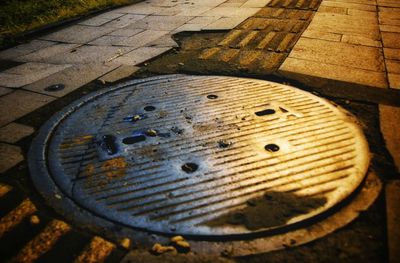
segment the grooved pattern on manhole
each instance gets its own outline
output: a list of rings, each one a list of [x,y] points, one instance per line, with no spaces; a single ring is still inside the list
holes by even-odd
[[[274,229],[305,220],[326,211],[350,195],[363,179],[368,167],[368,148],[363,134],[351,116],[322,99],[292,87],[266,81],[238,78],[173,75],[125,83],[110,90],[97,93],[81,100],[53,118],[42,130],[33,145],[30,156],[30,166],[34,182],[40,188],[51,183],[83,208],[95,214],[131,227],[158,232],[208,236],[219,235],[239,235]]]
[[[253,16],[247,19],[235,28],[225,35],[221,42],[215,47],[205,49],[198,57],[203,60],[210,60],[221,61],[237,65],[243,68],[258,72],[271,73],[278,69],[310,22],[313,14],[320,4],[320,0],[305,0],[301,1],[281,0],[273,0],[268,6],[263,8]]]

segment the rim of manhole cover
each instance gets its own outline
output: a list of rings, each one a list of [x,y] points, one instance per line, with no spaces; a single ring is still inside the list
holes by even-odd
[[[232,77],[171,75],[127,82],[112,88],[88,95],[52,117],[42,128],[32,144],[29,156],[29,164],[33,180],[37,188],[56,209],[66,214],[76,212],[65,210],[72,202],[88,215],[92,215],[133,229],[168,235],[178,234],[200,238],[221,237],[244,237],[284,229],[327,212],[352,194],[364,179],[369,165],[369,152],[366,140],[357,122],[350,114],[321,98],[292,87],[267,81]]]

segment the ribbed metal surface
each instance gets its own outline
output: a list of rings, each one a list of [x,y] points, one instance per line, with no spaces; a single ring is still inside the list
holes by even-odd
[[[364,137],[353,119],[331,104],[315,96],[291,87],[265,81],[237,78],[174,75],[137,82],[126,83],[107,92],[98,93],[77,103],[57,118],[49,133],[45,155],[48,160],[45,168],[62,191],[81,206],[98,215],[132,227],[159,232],[198,235],[239,235],[280,227],[312,217],[325,211],[344,199],[358,186],[364,177],[368,166],[368,149]],[[268,224],[252,224],[246,214],[258,211],[264,216],[268,216],[265,210],[277,208],[271,204],[290,200],[306,200],[296,212],[296,205],[282,204],[283,211],[276,213],[271,210],[271,216],[283,217]],[[245,217],[245,222],[231,222],[237,215]],[[36,147],[45,147],[39,142]]]

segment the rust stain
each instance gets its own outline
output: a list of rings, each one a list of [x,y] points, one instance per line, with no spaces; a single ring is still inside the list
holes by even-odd
[[[95,165],[91,163],[89,164],[85,167],[85,172],[87,177],[89,177],[93,175],[95,171]]]
[[[60,144],[59,148],[62,149],[70,148],[75,146],[84,144],[92,140],[93,136],[91,135],[83,135],[85,136],[74,137],[76,138],[66,140],[61,144]]]
[[[117,158],[105,161],[102,165],[101,167],[102,169],[105,173],[108,178],[115,178],[124,176],[126,173],[127,162],[126,162],[124,157],[119,157]]]

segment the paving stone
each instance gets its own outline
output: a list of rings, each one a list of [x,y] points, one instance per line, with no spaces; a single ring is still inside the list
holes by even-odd
[[[355,68],[353,67],[342,66],[317,62],[289,57],[284,62],[278,72],[289,78],[295,79],[308,84],[315,84],[315,82],[320,80],[318,78],[335,80],[353,83],[382,88],[387,88],[387,85],[385,76],[385,72],[378,72]]]
[[[124,41],[129,37],[119,36],[113,36],[107,35],[96,39],[95,40],[88,43],[89,45],[102,46],[115,46]],[[144,30],[136,30],[139,31],[139,32]]]
[[[43,63],[39,63],[29,62],[31,63],[26,63],[12,68],[7,70],[0,73],[0,82],[4,87],[18,88],[34,82],[55,73],[60,71],[70,66],[71,65],[58,65]]]
[[[376,7],[374,5],[362,4],[352,3],[346,2],[342,2],[323,0],[325,1],[322,1],[320,6],[324,6],[339,7],[356,9],[361,10],[374,12],[376,11]]]
[[[393,32],[400,33],[400,26],[390,25],[380,25],[380,30],[383,32]]]
[[[361,18],[353,16],[337,14],[333,14],[321,13],[317,12],[313,19],[308,27],[309,30],[313,30],[341,34],[356,35],[365,36],[375,40],[380,40],[380,33],[377,21],[373,18]]]
[[[117,12],[134,14],[145,15],[149,15],[157,13],[162,11],[169,7],[161,6],[154,6],[148,3],[142,2],[140,3],[120,8],[116,10]]]
[[[2,87],[0,87],[0,96],[2,96],[12,92],[13,90],[13,89]]]
[[[391,60],[387,59],[385,60],[387,71],[391,73],[399,73],[400,75],[400,61],[396,60]]]
[[[270,0],[248,0],[248,1],[244,3],[241,7],[243,8],[244,7],[257,8],[264,7],[270,2],[272,1]]]
[[[21,148],[16,146],[3,143],[0,143],[0,174],[5,172],[19,163],[24,160],[24,158],[22,154]]]
[[[392,106],[386,105],[379,105],[379,115],[381,131],[385,140],[386,146],[394,160],[396,166],[398,171],[400,172],[400,135],[398,131],[400,130],[400,108]]]
[[[16,59],[17,61],[28,62],[30,61],[35,62],[46,62],[47,58],[58,55],[63,53],[67,53],[75,49],[81,45],[79,44],[72,44],[58,43],[60,44],[53,45],[39,50],[23,56],[21,56]]]
[[[191,17],[200,16],[203,14],[207,14],[207,12],[213,7],[207,6],[200,6],[190,7],[182,6],[183,10],[182,10],[175,15],[180,16],[187,16]]]
[[[126,15],[124,15],[104,25],[104,27],[117,28],[123,28],[128,26],[146,17],[146,15],[124,14]]]
[[[351,44],[367,46],[374,47],[380,47],[382,46],[381,42],[367,37],[359,36],[347,35],[343,35],[342,39],[341,40],[342,42]]]
[[[396,48],[400,49],[400,33],[386,32],[381,32],[382,38],[383,46],[389,48]]]
[[[376,19],[377,21],[378,16],[376,12],[373,12],[361,10],[348,8],[347,10],[347,14],[351,16],[356,16],[364,18]]]
[[[136,48],[144,46],[149,43],[158,39],[161,37],[170,33],[170,31],[164,31],[150,30],[146,30],[133,36],[129,37],[122,41],[115,44],[129,46],[133,48]]]
[[[83,44],[91,41],[114,30],[114,28],[108,27],[96,27],[80,25],[73,25],[66,28],[55,32],[45,36],[41,37],[41,39],[61,42]]]
[[[26,55],[32,52],[51,46],[57,44],[56,42],[47,41],[43,40],[32,40],[31,42],[24,44],[19,45],[15,47],[5,50],[0,52],[0,59],[7,60],[11,60],[16,58],[20,56]]]
[[[1,128],[0,129],[0,141],[8,143],[15,143],[20,140],[30,135],[34,132],[34,128],[21,124],[15,123],[11,123]]]
[[[329,0],[331,1],[347,3],[353,3],[367,5],[374,5],[374,6],[376,5],[376,1],[374,0]]]
[[[400,20],[395,19],[391,19],[387,18],[379,17],[379,24],[384,25],[400,26]]]
[[[56,98],[27,91],[18,90],[1,97],[0,98],[0,112],[2,113],[0,116],[0,126],[7,124],[25,115],[54,100]]]
[[[243,3],[226,3],[228,2],[224,3],[218,6],[221,7],[239,7],[243,5]]]
[[[192,19],[192,17],[180,16],[149,16],[129,26],[129,28],[138,29],[158,30],[159,31],[171,31],[181,26],[187,22],[188,21]]]
[[[386,48],[382,49],[384,50],[384,55],[386,59],[389,59],[400,60],[400,49]]]
[[[106,83],[112,83],[124,78],[128,77],[140,69],[139,67],[126,65],[123,65],[99,78],[100,81]]]
[[[202,17],[196,17],[187,22],[191,24],[198,24],[204,26],[206,26],[216,21],[222,17],[218,16],[204,16]]]
[[[205,30],[227,30],[235,28],[238,25],[246,19],[246,17],[223,17],[208,25],[203,28]]]
[[[147,44],[146,45],[146,46],[151,47],[157,46],[158,47],[178,47],[179,45],[173,40],[171,35],[165,35]]]
[[[94,17],[83,21],[79,23],[80,25],[97,26],[101,26],[112,20],[116,19],[124,15],[125,14],[119,13],[114,13],[108,14],[108,11],[107,13],[100,15]]]
[[[289,57],[294,58],[336,65],[351,67],[368,70],[379,71],[384,71],[383,56],[381,53],[380,49],[370,47],[353,45],[340,42],[334,42],[316,39],[301,38],[296,44],[289,56]]]
[[[400,4],[399,1],[395,0],[377,0],[377,2],[379,6],[388,7],[393,7],[400,8]]]
[[[130,65],[134,66],[153,58],[171,49],[171,47],[142,47],[137,49],[136,49],[131,52],[124,55],[115,59],[113,62],[114,63],[125,65]]]
[[[302,35],[302,37],[305,37],[319,39],[331,41],[341,41],[342,35],[340,34],[326,32],[311,30],[307,29]]]
[[[343,7],[326,6],[320,6],[318,10],[318,12],[330,13],[345,14],[346,16],[347,12],[347,8]]]
[[[78,48],[73,52],[68,52],[58,55],[47,58],[50,63],[69,64],[75,64],[98,63],[107,62],[134,49],[130,47],[101,46],[83,45]]]
[[[243,7],[238,8],[234,7],[217,7],[212,9],[207,12],[207,16],[213,16],[232,17],[247,17],[251,16],[257,12],[261,8],[249,8]]]
[[[119,66],[118,64],[109,63],[105,64],[101,63],[87,63],[75,65],[62,71],[36,82],[24,87],[24,89],[57,97],[61,97],[71,92],[96,79],[113,70]],[[51,85],[55,85],[56,84],[65,84],[65,89],[58,91],[45,91],[45,88]]]
[[[388,81],[389,79],[390,88],[397,89],[399,89],[400,91],[400,74],[390,73],[388,73]]]
[[[107,35],[114,36],[119,36],[128,37],[133,36],[139,33],[145,31],[141,29],[119,29],[117,30],[112,32]]]
[[[392,19],[399,20],[400,18],[400,11],[381,11],[379,13],[379,17],[387,19]],[[398,9],[400,10],[400,8]]]
[[[187,31],[191,32],[192,31],[201,31],[205,26],[198,24],[184,24],[176,29],[172,32],[173,34],[175,33]]]
[[[400,246],[400,224],[399,226],[400,218],[400,181],[394,180],[386,184],[385,191],[386,209],[387,227],[387,231],[388,241],[387,239],[388,247],[388,253],[389,251],[388,262],[391,263],[398,263],[400,256],[400,250],[398,249]]]

